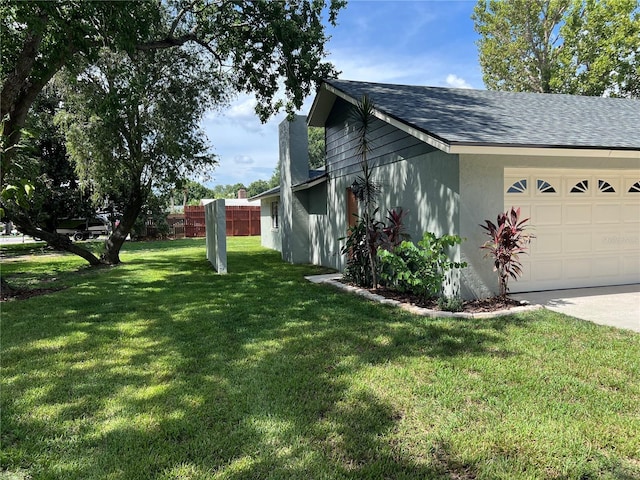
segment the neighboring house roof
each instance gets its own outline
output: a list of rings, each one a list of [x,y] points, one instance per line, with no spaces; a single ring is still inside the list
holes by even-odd
[[[340,80],[325,80],[315,100],[309,118],[309,125],[323,126],[337,96],[355,104],[366,94],[373,103],[378,117],[393,124],[443,150],[455,153],[455,146],[490,146],[625,150],[640,151],[640,100],[555,94],[526,93],[385,84]]]
[[[265,198],[279,196],[280,194],[280,187],[276,186],[255,196],[249,198],[253,201],[259,200]]]
[[[260,202],[254,201],[252,199],[248,199],[225,199],[225,206],[240,206],[251,207],[260,206]],[[216,199],[201,199],[200,204],[205,205],[214,201]]]
[[[304,181],[292,186],[292,190],[295,191],[303,190],[314,186],[327,180],[326,170],[323,168],[321,169],[310,169],[308,173],[308,179]],[[279,196],[281,187],[277,186],[250,198],[252,201],[270,197]]]

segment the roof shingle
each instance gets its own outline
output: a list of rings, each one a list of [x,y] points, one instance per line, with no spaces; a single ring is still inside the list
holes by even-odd
[[[640,150],[640,100],[555,94],[527,93],[385,84],[332,79],[325,82],[357,101],[367,94],[373,102],[376,109],[404,123],[451,145],[489,145]]]

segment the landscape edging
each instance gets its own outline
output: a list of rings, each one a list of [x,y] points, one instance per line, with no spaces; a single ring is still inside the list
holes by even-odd
[[[383,304],[395,306],[413,314],[434,318],[486,319],[490,319],[513,314],[534,311],[545,307],[541,305],[535,305],[529,304],[502,310],[491,312],[451,312],[439,310],[434,310],[402,302],[379,295],[362,288],[340,282],[341,275],[323,276],[308,276],[304,279],[320,284],[328,284],[345,291],[357,294],[366,298]],[[313,278],[315,277],[325,277],[323,278]]]

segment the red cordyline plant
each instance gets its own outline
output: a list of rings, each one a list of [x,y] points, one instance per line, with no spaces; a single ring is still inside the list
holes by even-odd
[[[498,272],[500,296],[507,296],[509,278],[516,280],[522,273],[522,265],[519,258],[520,253],[525,253],[533,235],[524,232],[529,218],[520,219],[520,208],[511,207],[508,211],[498,215],[496,224],[488,220],[485,220],[486,225],[480,225],[490,237],[480,248],[488,251],[484,258],[491,256],[494,261],[494,271]]]

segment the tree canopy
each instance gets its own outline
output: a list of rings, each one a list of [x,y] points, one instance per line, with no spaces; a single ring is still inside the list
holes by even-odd
[[[636,97],[640,94],[640,9],[637,0],[515,0],[511,1],[481,0],[476,5],[473,16],[476,31],[482,36],[478,42],[481,66],[485,85],[490,89],[595,95],[605,94]]]
[[[68,149],[82,182],[90,186],[99,202],[113,202],[122,214],[122,219],[108,241],[103,260],[107,263],[119,263],[118,251],[151,191],[166,191],[191,172],[215,164],[216,160],[209,150],[205,135],[199,128],[199,122],[208,104],[219,102],[224,94],[223,79],[212,79],[210,70],[202,67],[198,55],[186,50],[172,49],[144,52],[128,55],[104,49],[96,62],[80,76],[67,78],[64,107],[58,117],[66,132]]]
[[[36,96],[54,75],[63,67],[71,68],[78,64],[91,64],[103,48],[130,53],[186,46],[208,54],[219,70],[229,74],[234,91],[254,93],[257,100],[256,111],[263,121],[283,106],[290,113],[299,108],[317,80],[335,74],[332,65],[324,61],[326,37],[322,17],[327,1],[320,0],[266,2],[217,0],[168,0],[161,2],[142,2],[135,0],[116,2],[87,2],[83,0],[37,1],[28,2],[16,1],[3,2],[0,7],[0,27],[3,33],[2,49],[0,119],[8,123],[5,132],[12,144],[17,142],[27,114]],[[328,23],[335,24],[337,13],[345,4],[345,0],[328,0]]]

